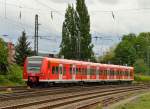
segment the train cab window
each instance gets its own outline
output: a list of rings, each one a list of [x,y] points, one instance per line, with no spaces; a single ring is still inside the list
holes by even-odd
[[[55,67],[53,65],[52,70],[52,74],[55,74]]]
[[[52,69],[52,74],[58,74],[59,73],[58,68],[58,66],[53,66]]]

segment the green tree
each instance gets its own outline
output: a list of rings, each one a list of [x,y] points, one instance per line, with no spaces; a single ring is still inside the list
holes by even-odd
[[[145,63],[149,66],[150,66],[150,61],[149,63],[150,59],[150,33],[140,33],[138,36],[134,45],[136,49],[137,53],[137,57],[140,58],[144,59]]]
[[[129,41],[126,40],[122,42],[116,47],[115,52],[115,62],[116,64],[120,64],[125,65],[125,64],[129,65],[133,65],[134,61],[135,63],[136,57],[136,51],[134,47],[133,46]]]
[[[86,5],[84,0],[77,0],[77,2],[76,11],[73,6],[69,5],[68,6],[67,11],[66,9],[65,19],[63,23],[62,32],[62,41],[60,47],[60,51],[59,55],[63,55],[65,57],[63,58],[72,59],[86,60],[91,59],[93,61],[95,61],[94,54],[92,50],[93,46],[91,43],[90,25],[90,19]]]
[[[136,73],[143,74],[147,74],[149,70],[148,66],[146,65],[143,59],[137,59],[135,63],[134,64],[134,68]]]
[[[8,51],[6,43],[3,41],[4,40],[0,38],[0,73],[6,73],[8,69],[8,59],[7,61],[8,55]]]
[[[85,0],[77,0],[76,4],[76,8],[77,14],[79,18],[79,21],[77,22],[79,26],[79,34],[80,50],[80,59],[83,60],[93,59],[94,58],[94,54],[92,50],[93,46],[93,44],[91,44],[92,38],[91,40],[90,27],[90,17],[88,13],[88,10],[85,3]]]
[[[133,45],[135,43],[136,39],[136,35],[133,33],[129,33],[131,34],[124,35],[122,39],[122,41],[125,41],[126,40],[132,43]]]
[[[26,34],[23,30],[22,35],[18,40],[18,42],[15,48],[16,48],[16,57],[15,55],[16,62],[17,64],[23,66],[25,58],[28,56],[31,56],[33,53],[30,46],[30,42],[27,41],[27,39]]]
[[[66,11],[65,18],[64,23],[63,21],[62,34],[62,41],[60,47],[61,49],[59,55],[63,55],[65,57],[63,58],[72,59],[76,59],[77,57],[77,42],[78,28],[77,23],[76,23],[78,19],[77,14],[73,6],[69,5],[68,6],[68,7]]]
[[[115,53],[114,52],[115,48],[110,48],[108,52],[106,52],[104,56],[102,56],[99,58],[99,62],[104,63],[108,63],[106,64],[110,63],[114,63],[113,62],[115,56]]]

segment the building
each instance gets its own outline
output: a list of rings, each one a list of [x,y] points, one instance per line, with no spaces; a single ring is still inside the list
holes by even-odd
[[[15,61],[15,45],[11,42],[7,42],[8,52],[8,62],[10,63],[14,63]]]

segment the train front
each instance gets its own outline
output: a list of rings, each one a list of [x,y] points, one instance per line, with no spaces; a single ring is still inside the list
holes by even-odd
[[[32,87],[33,86],[37,86],[39,84],[39,80],[40,76],[42,63],[43,57],[35,56],[31,56],[33,57],[27,57],[27,59],[25,61],[23,74],[23,78],[27,83],[28,86]]]

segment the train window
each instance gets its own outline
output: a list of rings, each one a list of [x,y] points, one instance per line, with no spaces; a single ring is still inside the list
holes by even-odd
[[[76,68],[76,74],[78,74],[78,68]]]
[[[52,69],[52,74],[58,74],[59,73],[58,66],[53,66]]]
[[[100,74],[99,73],[99,69],[97,67],[96,69],[96,75]]]
[[[101,69],[98,70],[99,74],[101,74]]]
[[[126,70],[124,73],[124,76],[127,76],[128,74]]]
[[[109,71],[108,72],[110,76],[113,76],[113,72],[111,70]]]
[[[59,66],[59,72],[61,75],[63,71],[62,66]]]
[[[96,68],[94,68],[93,76],[94,75],[96,74]]]
[[[83,68],[82,72],[84,72],[81,74],[86,75],[86,68]]]
[[[87,74],[90,75],[90,67],[88,67],[87,70]]]
[[[104,70],[104,74],[106,77],[107,73],[107,70]]]
[[[63,67],[63,75],[67,74],[66,73],[66,67]]]
[[[111,75],[111,73],[109,69],[107,69],[107,73],[105,74],[110,75]]]
[[[80,68],[78,68],[78,74],[80,74]]]
[[[55,73],[58,74],[59,72],[58,66],[56,66],[55,69]]]
[[[95,75],[96,73],[96,69],[94,68],[92,68],[92,75]]]
[[[112,76],[114,76],[114,71],[112,69]]]
[[[81,75],[84,75],[84,68],[81,68]]]
[[[71,63],[70,67],[70,71],[69,71],[71,75],[73,72],[73,65]]]
[[[76,71],[76,68],[73,67],[72,69],[72,73],[74,73],[75,75]]]
[[[103,76],[105,76],[105,70],[103,70]]]
[[[70,74],[72,74],[72,66],[70,66]]]
[[[92,73],[92,68],[90,68],[90,76]]]
[[[117,73],[118,77],[120,74],[119,70]]]
[[[52,74],[55,74],[55,67],[53,65],[52,70]]]
[[[92,67],[90,70],[90,75],[93,75],[94,73],[94,69]]]
[[[87,75],[87,69],[85,67],[85,75]]]

